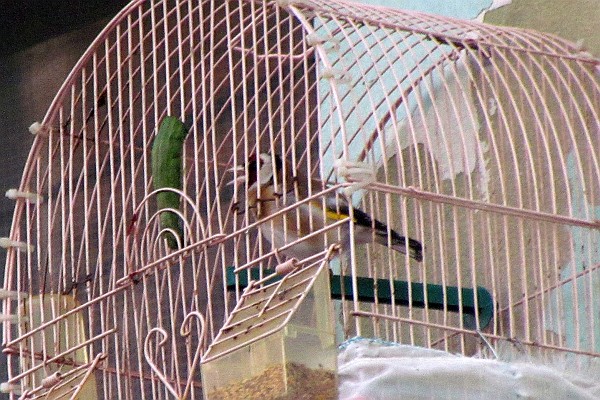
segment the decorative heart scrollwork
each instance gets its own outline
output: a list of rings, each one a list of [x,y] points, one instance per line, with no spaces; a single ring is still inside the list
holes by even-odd
[[[192,331],[191,326],[193,319],[200,325],[200,334],[199,339],[190,369],[189,368],[188,376],[183,393],[180,392],[180,386],[173,387],[172,382],[178,379],[169,378],[156,363],[152,354],[151,348],[152,346],[151,341],[154,336],[160,336],[157,346],[157,350],[165,346],[169,340],[170,336],[166,330],[160,327],[152,328],[148,333],[144,341],[144,356],[152,371],[175,398],[181,400],[186,399],[189,394],[193,380],[195,370],[200,362],[202,354],[202,348],[205,341],[207,332],[205,319],[202,314],[196,311],[191,311],[184,319],[181,325],[180,331],[180,335],[188,340]]]

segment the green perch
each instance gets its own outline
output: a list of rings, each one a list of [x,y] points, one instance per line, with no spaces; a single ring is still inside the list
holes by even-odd
[[[153,184],[155,190],[166,188],[182,189],[182,163],[183,143],[189,131],[182,121],[176,117],[166,116],[162,121],[152,147],[151,160]],[[178,215],[170,210],[160,213],[160,229],[171,229],[183,240],[183,232]],[[180,201],[180,195],[171,191],[162,191],[157,194],[157,205],[158,211],[168,208],[179,209]],[[179,248],[175,236],[169,232],[164,232],[164,236],[170,249],[175,250]]]

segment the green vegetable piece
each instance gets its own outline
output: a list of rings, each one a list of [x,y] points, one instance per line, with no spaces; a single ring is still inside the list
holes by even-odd
[[[155,138],[152,149],[151,160],[153,183],[155,190],[165,188],[182,189],[182,163],[183,143],[189,131],[181,120],[172,116],[166,116],[161,122],[158,133]],[[183,240],[183,230],[178,215],[170,211],[160,213],[160,229],[171,229]],[[157,193],[157,206],[159,211],[168,208],[179,209],[180,197],[177,193],[169,191]],[[169,248],[174,250],[178,249],[177,239],[169,232],[165,232],[162,236],[166,238]]]

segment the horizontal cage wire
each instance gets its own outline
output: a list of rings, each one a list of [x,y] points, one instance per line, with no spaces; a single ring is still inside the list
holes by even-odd
[[[363,336],[469,355],[503,351],[549,358],[563,356],[582,364],[600,356],[600,143],[600,62],[571,43],[551,35],[341,1],[138,1],[133,1],[108,24],[69,75],[39,127],[18,191],[6,264],[5,290],[3,336],[12,394],[40,398],[51,392],[97,398],[201,397],[200,359],[229,317],[249,279],[262,279],[288,258],[330,259],[332,278],[342,285],[334,300],[339,340]],[[179,200],[165,212],[156,205],[161,193],[151,164],[153,144],[165,116],[179,117],[189,132],[181,145],[181,188],[165,189]],[[394,233],[422,242],[422,261],[393,250]],[[383,232],[358,237],[365,214],[385,225]],[[176,228],[165,228],[161,222],[166,212],[176,216]],[[267,172],[273,187],[252,187]],[[326,208],[333,204],[337,220],[328,224]],[[329,245],[342,243],[335,257]],[[165,237],[178,238],[173,248]]]

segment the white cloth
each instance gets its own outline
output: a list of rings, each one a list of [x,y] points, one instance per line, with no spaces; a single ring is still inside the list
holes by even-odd
[[[344,400],[437,399],[600,399],[600,379],[584,379],[580,376],[574,377],[553,368],[528,362],[507,362],[458,356],[441,351],[364,339],[353,339],[342,346],[338,359],[339,387],[339,398]]]

